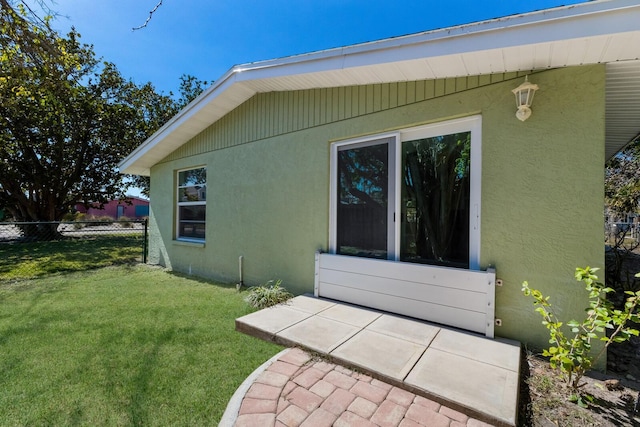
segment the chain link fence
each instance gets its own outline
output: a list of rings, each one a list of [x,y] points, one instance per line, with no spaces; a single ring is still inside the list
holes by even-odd
[[[147,256],[148,224],[147,220],[88,220],[67,222],[0,222],[0,281],[35,277],[56,272],[84,270],[117,264],[146,263]]]
[[[622,235],[624,235],[624,239],[637,243],[640,242],[640,224],[633,222],[605,222],[605,236],[608,242],[613,241],[618,238]]]

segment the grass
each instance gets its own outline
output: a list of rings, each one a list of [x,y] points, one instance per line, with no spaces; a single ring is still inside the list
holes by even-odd
[[[0,281],[17,279],[32,278],[59,272],[80,271],[89,268],[96,268],[116,264],[140,262],[142,257],[143,237],[139,234],[120,234],[77,238],[67,238],[55,241],[24,243],[0,244]]]
[[[242,295],[232,286],[225,286],[175,275],[160,269],[143,266],[116,266],[78,273],[62,274],[34,279],[0,283],[0,419],[3,425],[97,425],[120,426],[213,425],[217,424],[233,392],[254,369],[280,350],[278,346],[235,332],[234,319],[249,312]]]

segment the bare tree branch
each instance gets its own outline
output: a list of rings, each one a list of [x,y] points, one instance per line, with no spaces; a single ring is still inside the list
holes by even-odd
[[[132,28],[132,32],[133,31],[139,30],[146,27],[152,18],[153,15],[157,10],[163,3],[163,0],[159,0],[159,1],[156,5],[149,13],[149,15],[145,22],[141,25],[137,27]]]

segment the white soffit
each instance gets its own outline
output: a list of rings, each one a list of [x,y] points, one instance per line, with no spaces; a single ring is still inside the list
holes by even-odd
[[[606,159],[610,158],[635,138],[640,132],[640,60],[607,64],[606,81],[606,105],[605,109],[606,131],[606,138],[605,149]]]
[[[634,60],[640,59],[640,5],[637,0],[600,0],[432,31],[302,55],[235,66],[123,160],[119,166],[122,173],[149,175],[152,166],[232,110],[257,93],[454,77]],[[621,142],[628,133],[617,132],[609,139],[609,113],[629,106],[620,104],[612,93],[611,105],[607,94],[607,157],[628,142]],[[618,73],[618,85],[633,85],[640,81],[637,74]],[[619,128],[636,125],[624,121]],[[617,69],[611,65],[607,71]]]

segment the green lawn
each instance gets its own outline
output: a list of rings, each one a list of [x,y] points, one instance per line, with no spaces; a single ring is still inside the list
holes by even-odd
[[[117,266],[88,271],[48,276],[30,280],[0,282],[0,425],[93,425],[117,426],[142,425],[216,425],[234,391],[254,369],[278,352],[281,348],[234,331],[234,319],[250,311],[235,288],[175,275],[157,268],[142,266]]]
[[[25,243],[0,244],[0,280],[31,278],[58,272],[77,271],[117,264],[138,262],[142,261],[143,241],[143,234],[130,234],[90,236],[79,238],[66,238],[61,240]]]

